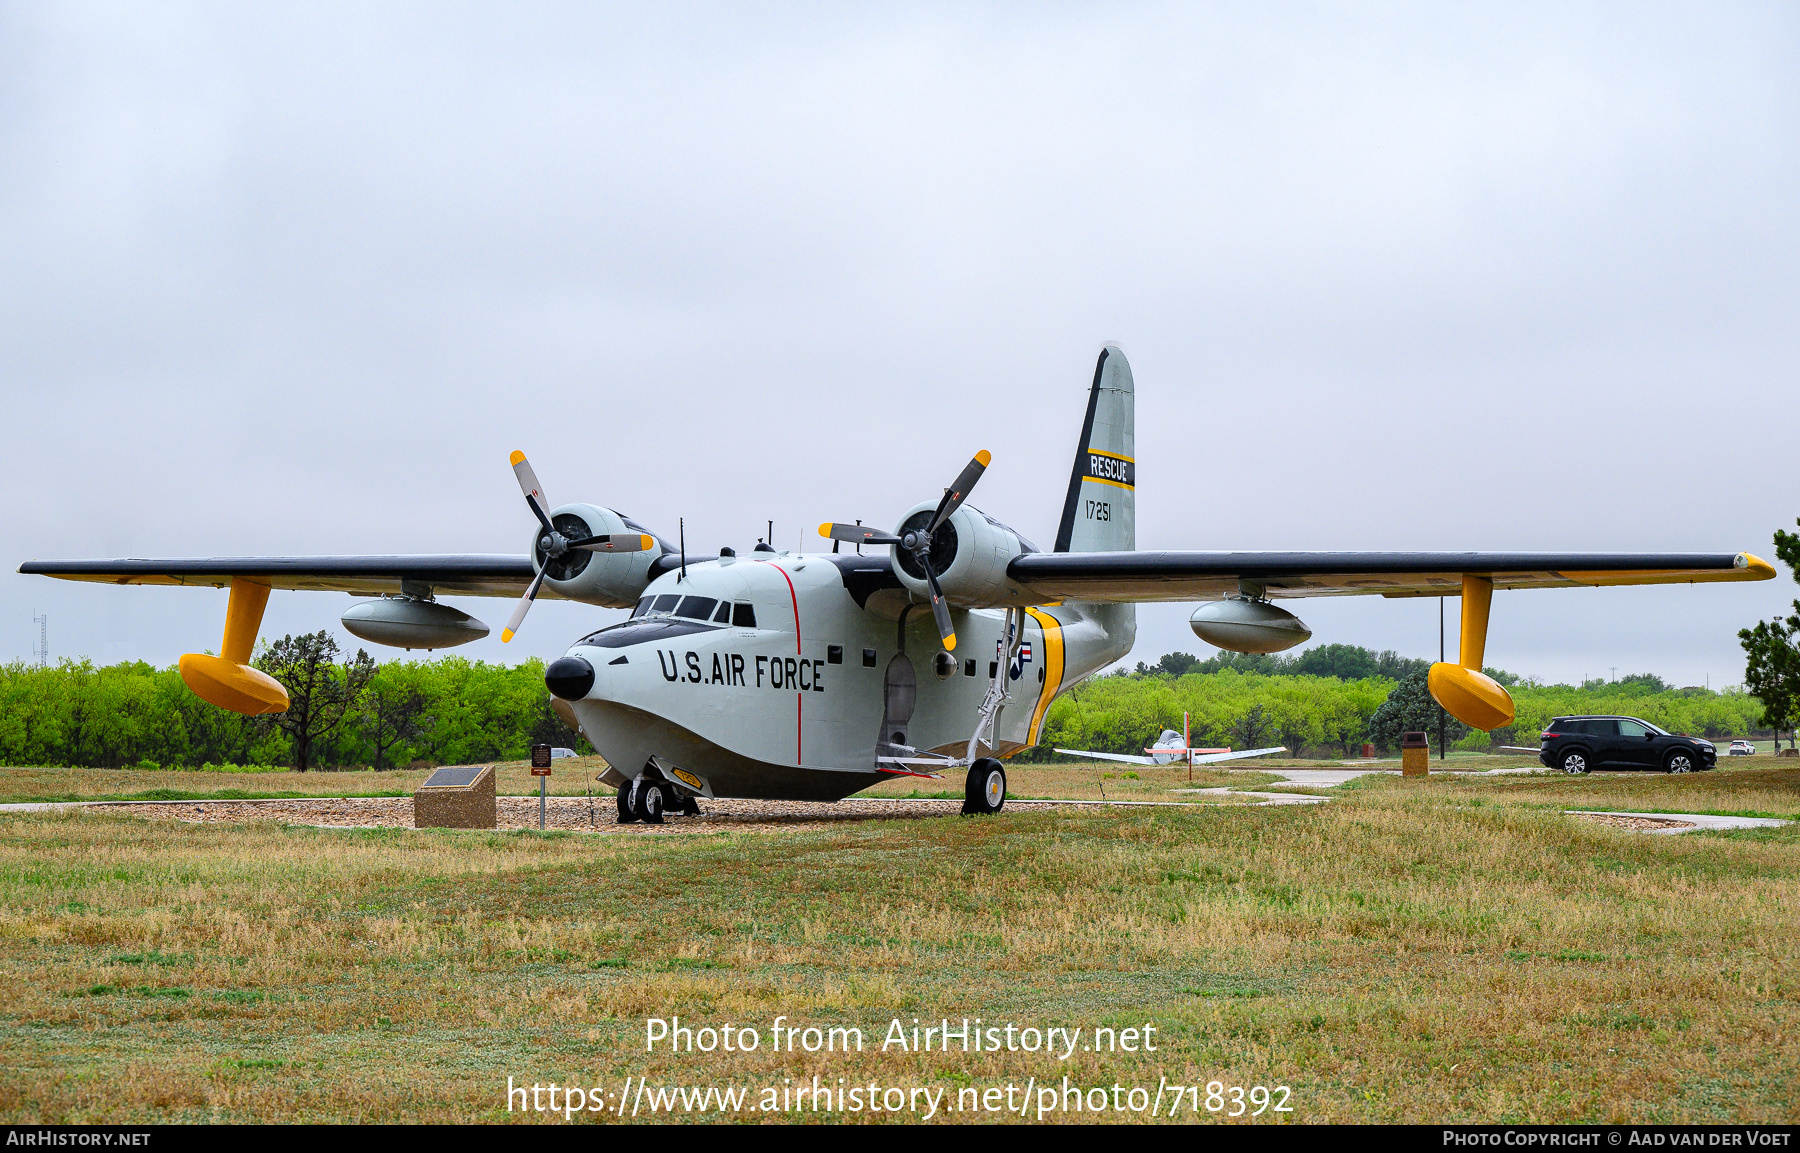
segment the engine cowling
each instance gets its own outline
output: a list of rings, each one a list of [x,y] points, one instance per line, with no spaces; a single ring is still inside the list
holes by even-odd
[[[984,607],[1036,603],[1037,598],[1007,579],[1007,567],[1015,557],[1036,549],[1015,531],[966,504],[949,517],[933,536],[930,558],[947,601],[962,607]],[[898,578],[918,598],[930,597],[924,569],[910,551],[895,545],[893,567]],[[903,519],[895,535],[926,527],[935,513],[937,502],[916,505]]]
[[[667,545],[646,552],[612,553],[570,550],[559,557],[551,558],[540,546],[541,528],[533,534],[531,547],[535,563],[545,570],[545,586],[563,598],[610,608],[628,608],[634,606],[651,580],[651,568],[668,549]],[[614,511],[586,503],[559,505],[551,514],[551,522],[563,537],[573,540],[593,535],[634,532],[655,535]]]

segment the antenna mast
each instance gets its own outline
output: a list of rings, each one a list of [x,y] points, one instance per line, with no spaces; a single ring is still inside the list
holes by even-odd
[[[37,646],[34,648],[33,655],[36,659],[40,668],[47,666],[48,651],[47,642],[47,614],[39,615],[34,612],[33,622],[39,627],[40,635]]]

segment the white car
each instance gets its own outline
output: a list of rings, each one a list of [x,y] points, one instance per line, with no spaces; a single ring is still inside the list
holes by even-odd
[[[577,752],[571,748],[554,747],[551,751],[552,759],[573,758],[578,756]]]
[[[1753,755],[1756,751],[1754,744],[1746,740],[1733,740],[1729,748],[1727,755],[1735,756],[1740,755]]]

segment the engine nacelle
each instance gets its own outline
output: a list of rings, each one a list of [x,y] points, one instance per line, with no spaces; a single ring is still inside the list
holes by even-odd
[[[1190,617],[1190,627],[1199,638],[1216,647],[1240,653],[1268,654],[1291,648],[1309,639],[1312,633],[1297,616],[1266,601],[1243,598],[1232,598],[1200,605]]]
[[[666,545],[646,552],[612,553],[572,550],[552,559],[539,547],[540,528],[533,536],[531,545],[535,563],[546,570],[545,586],[564,598],[610,608],[634,607],[651,580],[651,566],[668,550]],[[656,535],[612,510],[588,504],[566,504],[554,509],[550,519],[560,535],[572,540],[594,535],[625,533]]]
[[[1015,531],[966,504],[949,517],[934,536],[930,557],[947,601],[963,607],[986,607],[1036,603],[1040,598],[1015,585],[1007,576],[1008,565],[1015,557],[1035,549]],[[928,599],[930,594],[923,567],[908,550],[895,545],[893,567],[898,578],[917,598]],[[895,535],[926,527],[937,509],[936,502],[918,504],[902,521]]]

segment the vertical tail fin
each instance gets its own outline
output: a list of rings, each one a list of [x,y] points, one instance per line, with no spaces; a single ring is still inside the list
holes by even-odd
[[[1100,353],[1054,550],[1058,552],[1135,551],[1135,481],[1134,384],[1127,358],[1116,345],[1106,345]]]

